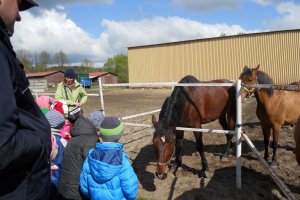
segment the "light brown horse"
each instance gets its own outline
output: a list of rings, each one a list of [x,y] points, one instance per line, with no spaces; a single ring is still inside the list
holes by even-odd
[[[295,91],[291,91],[277,90],[270,88],[249,88],[243,87],[244,89],[242,95],[244,97],[250,93],[254,93],[257,101],[257,107],[256,112],[257,116],[260,121],[264,137],[264,143],[265,151],[264,158],[268,161],[269,154],[268,149],[270,139],[271,131],[272,129],[273,137],[272,147],[273,149],[273,154],[271,164],[275,163],[277,158],[276,153],[282,124],[283,125],[295,125],[300,114],[300,92]],[[245,66],[239,78],[240,78],[243,84],[274,84],[272,78],[264,72],[259,70],[259,65],[255,68],[250,68]]]
[[[296,126],[294,132],[294,137],[296,145],[295,151],[296,157],[296,159],[299,165],[300,165],[300,115],[296,124]]]
[[[181,164],[181,156],[180,154],[183,147],[183,141],[184,131],[176,130],[176,127],[180,127],[201,128],[203,124],[218,120],[224,130],[234,130],[235,126],[236,111],[235,96],[235,86],[220,86],[212,87],[202,86],[194,87],[196,86],[186,87],[176,86],[173,91],[170,97],[166,98],[165,102],[163,103],[158,122],[154,116],[152,116],[152,122],[155,128],[153,139],[155,157],[157,162],[156,176],[160,179],[166,179],[169,167],[169,163],[175,153],[175,162],[172,166],[172,170],[176,171]],[[201,157],[202,169],[198,175],[202,177],[206,177],[205,172],[208,168],[207,161],[204,154],[204,147],[202,137],[202,132],[194,132],[194,136],[196,140],[196,148]],[[178,83],[200,83],[194,76],[186,76]],[[226,151],[226,155],[230,155],[231,140],[233,135],[226,134],[227,142]],[[207,82],[200,82],[202,83],[232,83],[227,80],[213,80]]]

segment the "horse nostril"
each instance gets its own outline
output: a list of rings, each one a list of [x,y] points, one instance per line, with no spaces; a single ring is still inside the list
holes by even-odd
[[[167,178],[167,174],[166,173],[160,174],[157,173],[157,172],[155,173],[156,177],[160,180],[163,180]]]

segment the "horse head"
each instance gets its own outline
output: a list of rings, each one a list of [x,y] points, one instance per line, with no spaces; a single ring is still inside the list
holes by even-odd
[[[243,91],[242,92],[242,100],[244,100],[244,98],[249,96],[256,91],[256,88],[252,87],[248,87],[244,85],[247,84],[257,84],[257,74],[256,74],[259,69],[260,64],[255,68],[250,68],[246,66],[244,66],[244,68],[239,78],[241,80],[242,84]]]
[[[157,122],[155,117],[156,116],[152,115],[152,122],[155,129],[153,137],[154,151],[157,165],[155,174],[158,179],[162,180],[166,178],[169,170],[169,164],[175,152],[175,141],[176,143],[175,136],[175,127],[170,126],[168,127],[163,127],[163,125],[161,121]]]

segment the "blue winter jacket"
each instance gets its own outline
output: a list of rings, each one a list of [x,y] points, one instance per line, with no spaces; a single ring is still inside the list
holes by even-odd
[[[56,188],[57,188],[60,182],[60,179],[62,167],[62,162],[64,154],[64,147],[61,141],[60,142],[61,136],[54,134],[58,148],[58,153],[56,157],[52,162],[51,160],[51,165],[57,165],[58,169],[52,174],[51,175],[51,180],[52,184],[54,184]]]
[[[90,150],[87,158],[84,163],[83,168],[81,172],[80,179],[80,187],[83,194],[87,197],[93,200],[112,200],[135,199],[138,192],[138,180],[136,175],[128,159],[129,158],[127,154],[123,152],[123,144],[117,143],[97,143],[95,149]]]

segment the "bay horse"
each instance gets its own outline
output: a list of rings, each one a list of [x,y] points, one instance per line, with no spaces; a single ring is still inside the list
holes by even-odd
[[[236,118],[235,87],[233,86],[216,86],[212,87],[204,86],[190,86],[186,87],[176,86],[172,92],[171,96],[166,98],[159,115],[159,119],[158,122],[153,114],[152,117],[152,122],[155,129],[153,137],[154,151],[157,164],[155,175],[160,179],[166,179],[169,168],[170,161],[175,153],[175,160],[171,170],[176,170],[181,164],[182,159],[180,154],[183,147],[183,141],[184,131],[180,130],[176,130],[176,127],[180,127],[201,128],[203,124],[218,120],[224,130],[234,130]],[[205,172],[208,168],[207,161],[204,154],[204,147],[202,137],[202,132],[193,132],[196,142],[196,148],[201,157],[202,169],[199,174],[200,177],[206,177]],[[194,76],[189,75],[182,78],[179,83],[232,83],[231,81],[223,79],[208,81],[206,82],[197,80]],[[226,134],[227,142],[225,156],[230,154],[232,134]]]
[[[273,135],[273,140],[272,144],[273,152],[271,163],[270,161],[269,164],[274,164],[277,160],[276,153],[282,124],[283,125],[295,125],[300,114],[300,92],[294,91],[276,90],[272,88],[251,88],[243,87],[242,98],[243,98],[251,93],[255,95],[257,102],[256,114],[260,122],[264,137],[264,150],[265,148],[264,158],[267,162],[269,157],[269,153],[268,149],[270,140],[271,130]],[[273,80],[268,74],[264,72],[259,70],[259,65],[255,68],[250,68],[245,66],[239,78],[243,84],[274,84]]]
[[[300,164],[300,115],[296,124],[296,126],[294,132],[294,137],[296,145],[295,151],[296,157],[296,159],[299,166]]]
[[[293,85],[300,86],[300,82],[293,82],[289,85]]]

